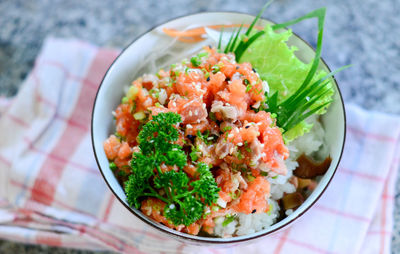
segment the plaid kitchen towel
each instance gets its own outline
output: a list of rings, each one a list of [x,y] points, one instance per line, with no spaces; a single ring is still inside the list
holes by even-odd
[[[393,223],[394,186],[399,162],[400,117],[366,111],[354,105],[347,105],[347,141],[341,164],[333,180],[321,199],[291,227],[249,245],[239,245],[232,248],[194,247],[168,238],[150,228],[124,208],[109,190],[97,168],[91,146],[90,131],[91,110],[96,91],[106,70],[118,54],[120,50],[104,49],[77,40],[47,39],[31,73],[21,87],[17,96],[11,100],[0,98],[0,238],[16,241],[84,249],[105,250],[126,253],[222,253],[330,253],[389,253]]]

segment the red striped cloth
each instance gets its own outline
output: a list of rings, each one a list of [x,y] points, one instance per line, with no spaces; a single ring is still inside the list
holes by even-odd
[[[195,248],[165,237],[154,231],[135,218],[119,203],[108,189],[97,168],[91,146],[89,129],[92,105],[96,91],[106,70],[120,51],[98,48],[90,44],[75,40],[47,39],[34,68],[22,86],[17,96],[11,100],[0,99],[0,237],[16,241],[86,249],[109,250],[125,253],[242,253],[360,253],[390,253],[390,242],[393,224],[393,207],[394,187],[399,161],[400,118],[393,116],[365,111],[353,105],[347,105],[348,133],[345,151],[338,171],[326,192],[314,207],[289,228],[252,244],[233,248]]]

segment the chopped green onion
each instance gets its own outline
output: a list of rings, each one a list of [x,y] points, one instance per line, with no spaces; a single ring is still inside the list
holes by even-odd
[[[145,119],[146,116],[144,112],[142,111],[136,113],[132,116],[137,120],[141,120]]]
[[[230,131],[232,128],[232,126],[228,126],[230,125],[223,127],[221,130],[224,132]]]
[[[135,86],[130,86],[128,91],[126,95],[127,98],[130,99],[134,100],[139,91],[139,89]]]
[[[193,56],[190,60],[190,61],[194,67],[197,67],[201,65],[201,59],[197,56]]]
[[[215,65],[210,69],[212,69],[212,73],[215,74],[219,72],[220,70],[220,66],[219,65]]]
[[[124,104],[125,104],[129,102],[129,100],[126,96],[124,97],[123,97],[121,101],[123,105]]]
[[[271,204],[269,204],[269,209],[267,213],[267,215],[271,215],[273,209],[273,205]]]
[[[239,151],[238,149],[237,158],[240,160],[244,158],[241,152],[240,153],[240,149]]]
[[[253,175],[249,174],[248,176],[247,174],[247,179],[250,183],[251,182],[256,179],[255,178]]]
[[[192,145],[192,150],[190,154],[189,154],[191,158],[192,161],[194,162],[198,160],[199,159],[199,155],[197,154],[201,151],[200,150],[197,146],[193,147]]]
[[[251,89],[252,87],[249,83],[246,87],[246,92],[249,92]]]
[[[124,135],[123,137],[120,133],[116,132],[115,133],[114,135],[118,138],[119,138],[120,141],[123,141],[124,139]]]
[[[225,227],[235,220],[236,216],[234,215],[228,215],[224,217],[226,218],[222,224],[223,227]]]
[[[203,57],[208,56],[208,52],[200,52],[198,55],[198,57],[202,58]]]
[[[217,120],[214,112],[210,112],[209,114],[209,118],[213,121],[215,122]]]

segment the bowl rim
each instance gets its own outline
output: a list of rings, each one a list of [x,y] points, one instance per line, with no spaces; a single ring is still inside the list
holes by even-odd
[[[335,76],[333,74],[332,79],[339,96],[343,113],[343,138],[342,145],[337,164],[331,176],[319,195],[297,216],[288,221],[284,224],[268,232],[261,234],[241,239],[236,239],[235,237],[227,238],[222,238],[204,237],[201,239],[194,238],[189,234],[183,233],[172,229],[168,230],[160,226],[159,223],[151,223],[151,221],[145,219],[122,200],[116,193],[106,178],[102,170],[95,148],[95,142],[93,133],[94,129],[94,114],[99,92],[110,70],[118,60],[130,46],[145,35],[151,32],[164,24],[186,17],[204,14],[237,14],[255,17],[254,15],[248,13],[236,11],[202,11],[198,12],[190,13],[174,17],[153,26],[133,39],[129,44],[122,49],[122,50],[109,66],[101,81],[96,93],[92,108],[91,121],[91,134],[92,148],[98,168],[102,176],[108,187],[121,204],[135,216],[148,225],[167,234],[171,234],[174,239],[189,241],[196,243],[211,244],[218,245],[248,242],[254,240],[273,234],[290,225],[310,209],[317,202],[327,189],[335,175],[341,161],[346,141],[347,123],[346,112],[343,97]],[[315,48],[309,43],[292,30],[292,34],[299,39],[315,53]],[[329,67],[322,57],[320,57],[320,61],[325,65],[329,72],[331,72]],[[269,19],[261,17],[260,19],[277,25],[277,23]]]

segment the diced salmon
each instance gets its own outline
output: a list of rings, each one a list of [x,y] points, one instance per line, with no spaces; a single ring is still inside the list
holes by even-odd
[[[132,152],[130,147],[129,146],[127,142],[122,142],[122,144],[118,152],[118,157],[121,159],[125,159],[131,156]]]
[[[196,96],[200,96],[204,95],[206,91],[202,89],[203,83],[205,81],[203,73],[200,71],[198,72],[190,72],[186,73],[182,72],[179,76],[176,83],[176,87],[178,92],[181,96],[189,97],[190,98]]]
[[[233,208],[238,212],[245,213],[245,214],[265,212],[268,208],[268,204],[265,197],[269,194],[270,189],[270,185],[268,181],[262,176],[257,176],[254,180],[250,182],[246,191],[241,194],[240,198],[240,202]]]
[[[225,60],[222,61],[222,66],[220,68],[221,72],[227,77],[231,78],[233,76],[235,72],[237,72],[236,66],[239,66],[236,64],[230,63],[229,61]]]
[[[186,227],[187,229],[187,231],[189,234],[196,235],[199,233],[200,229],[200,225],[197,223],[193,223]]]
[[[288,149],[284,144],[284,143],[281,132],[280,131],[277,127],[272,127],[274,128],[268,128],[264,131],[262,135],[263,137],[264,148],[263,152],[267,155],[263,157],[264,162],[269,163],[271,168],[277,168],[282,165],[280,165],[279,160],[276,159],[276,153],[282,156],[282,159],[287,159],[289,155],[289,151]]]
[[[115,112],[116,122],[116,129],[119,134],[125,137],[126,137],[126,141],[132,146],[136,145],[136,138],[138,134],[138,127],[140,123],[140,122],[134,119],[132,113],[130,112],[131,108],[131,104],[122,104],[117,107],[117,108]]]
[[[114,160],[118,155],[119,149],[121,145],[121,144],[118,138],[114,135],[110,135],[110,137],[103,143],[103,147],[107,157],[110,160]]]
[[[184,124],[199,123],[204,120],[205,120],[208,115],[207,110],[204,104],[200,98],[186,99],[181,98],[176,101],[177,114],[178,112],[181,116]]]
[[[212,74],[211,72],[210,77],[210,86],[209,86],[212,93],[215,94],[219,91],[223,89],[225,86],[224,84],[226,77],[223,73],[219,72],[215,74]]]

